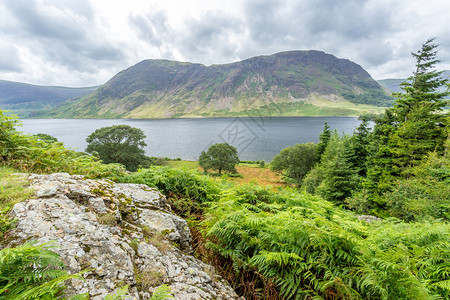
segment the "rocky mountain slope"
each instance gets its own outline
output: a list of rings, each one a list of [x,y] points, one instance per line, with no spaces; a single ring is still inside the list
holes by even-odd
[[[27,117],[34,112],[43,110],[47,111],[52,109],[64,102],[70,99],[86,95],[93,92],[97,87],[91,87],[75,88],[51,86],[41,86],[9,81],[0,80],[0,109],[5,110],[10,110],[22,117]]]
[[[97,181],[85,179],[81,176],[60,173],[49,175],[32,175],[28,177],[31,186],[35,191],[35,197],[15,205],[11,213],[17,220],[15,228],[6,233],[1,248],[20,244],[31,239],[37,240],[41,243],[55,240],[60,246],[54,250],[60,254],[72,274],[84,270],[90,270],[83,274],[85,281],[73,279],[68,284],[67,295],[89,293],[90,299],[98,300],[122,286],[127,285],[132,296],[126,299],[148,299],[158,286],[165,284],[169,286],[175,299],[239,299],[231,287],[221,280],[220,276],[215,275],[213,268],[191,256],[191,235],[186,221],[172,214],[164,196],[156,190],[143,185],[131,184],[116,184],[109,181]]]
[[[248,115],[252,112],[258,112],[262,115],[331,115],[358,114],[360,110],[389,105],[393,100],[382,87],[360,66],[346,59],[339,59],[332,55],[319,51],[289,51],[267,56],[256,57],[230,64],[206,66],[199,64],[162,60],[145,60],[119,73],[93,93],[77,100],[69,101],[56,110],[41,115],[42,117],[109,118],[153,118],[176,117],[206,117]]]

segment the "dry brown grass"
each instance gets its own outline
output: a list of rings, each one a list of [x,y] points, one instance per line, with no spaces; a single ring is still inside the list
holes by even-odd
[[[257,166],[250,166],[246,165],[244,166],[236,166],[238,173],[243,175],[243,178],[235,177],[236,178],[230,177],[229,180],[235,182],[239,184],[254,183],[261,185],[270,185],[275,187],[282,186],[289,186],[282,179],[280,175],[276,173],[271,171],[270,168],[261,168]]]

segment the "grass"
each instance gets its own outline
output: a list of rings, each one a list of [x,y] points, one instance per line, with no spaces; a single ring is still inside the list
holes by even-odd
[[[195,170],[199,169],[199,166],[197,161],[188,161],[180,160],[182,161],[176,160],[169,160],[171,161],[167,161],[168,165],[172,167],[177,168],[191,170]]]
[[[25,200],[31,195],[34,194],[32,190],[27,188],[28,182],[26,178],[15,174],[18,171],[9,167],[0,166],[0,232],[4,232],[10,228],[13,222],[9,217],[8,214],[15,204]]]
[[[200,101],[193,104],[195,109],[191,110],[183,108],[180,103],[175,111],[167,105],[167,99],[163,97],[154,102],[145,103],[134,108],[126,112],[122,110],[131,96],[112,103],[104,104],[102,108],[87,104],[78,104],[77,109],[76,117],[91,118],[125,118],[140,119],[157,118],[180,118],[223,117],[266,116],[356,116],[366,113],[381,113],[385,108],[372,105],[362,104],[355,104],[339,96],[339,101],[329,99],[325,96],[317,94],[312,94],[307,97],[296,102],[292,102],[288,92],[285,96],[281,96],[274,103],[271,99],[263,98],[257,95],[248,97],[238,97],[234,100],[232,110],[216,108],[213,106],[208,107]],[[59,109],[56,115],[62,117],[68,117],[71,112]],[[46,116],[45,112],[40,117]],[[139,96],[133,94],[133,98]]]
[[[243,178],[229,178],[229,180],[238,184],[255,183],[259,185],[269,186],[268,185],[276,187],[280,186],[288,186],[282,179],[280,175],[270,170],[270,168],[262,168],[256,165],[250,164],[242,164],[244,165],[239,164],[236,168],[239,174],[243,174]]]
[[[233,177],[229,176],[228,180],[235,183],[240,184],[254,183],[266,186],[269,185],[276,187],[281,186],[288,186],[282,179],[280,175],[276,173],[271,171],[269,167],[261,168],[259,164],[247,163],[240,163],[236,168],[239,174],[243,175],[243,177]],[[168,161],[168,165],[171,167],[180,169],[193,170],[203,171],[199,166],[197,161]],[[220,177],[214,177],[218,180],[220,180]]]

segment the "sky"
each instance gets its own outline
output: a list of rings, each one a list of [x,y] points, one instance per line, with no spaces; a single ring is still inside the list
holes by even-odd
[[[410,52],[416,52],[428,38],[435,37],[439,48],[438,58],[443,61],[438,65],[439,70],[450,69],[450,1],[444,0],[222,0],[0,0],[0,79],[42,85],[51,85],[75,87],[102,85],[120,71],[146,59],[165,59],[198,63],[206,65],[229,63],[257,56],[293,50],[320,50],[340,58],[348,59],[360,65],[369,72],[374,79],[405,78],[413,74],[415,61]]]

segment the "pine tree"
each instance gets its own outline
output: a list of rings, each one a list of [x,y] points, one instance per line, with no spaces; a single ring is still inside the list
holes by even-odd
[[[397,103],[393,110],[396,115],[399,122],[405,122],[411,119],[424,116],[420,114],[416,115],[415,111],[422,111],[430,114],[440,112],[446,105],[445,97],[450,93],[446,91],[439,91],[440,87],[444,86],[448,83],[447,79],[441,77],[442,71],[438,71],[434,70],[435,65],[441,61],[437,59],[438,45],[433,43],[436,38],[432,38],[427,40],[422,46],[421,50],[412,54],[416,60],[416,69],[412,76],[400,85],[404,93],[398,93],[394,94],[397,98]],[[441,116],[437,115],[427,115],[438,121]]]
[[[324,124],[324,128],[322,132],[319,137],[319,141],[317,145],[317,150],[319,157],[320,158],[324,152],[328,144],[331,137],[331,133],[329,125],[328,125],[326,121]]]
[[[326,177],[319,186],[317,190],[320,195],[326,199],[334,202],[339,205],[344,203],[344,201],[347,197],[351,196],[352,192],[356,190],[360,183],[361,179],[358,173],[360,169],[357,166],[355,153],[352,148],[351,137],[344,142],[342,151],[337,154],[337,155],[325,170]]]
[[[345,157],[346,162],[348,163],[350,168],[354,169],[357,175],[362,176],[366,176],[367,167],[367,163],[369,152],[369,137],[368,118],[364,117],[363,116],[361,124],[357,128],[351,137],[347,146],[347,154]]]
[[[416,60],[416,69],[412,76],[406,81],[401,84],[403,93],[394,94],[398,98],[396,105],[391,109],[387,110],[383,117],[377,120],[373,135],[377,150],[372,163],[376,165],[375,170],[371,170],[371,176],[375,175],[379,178],[381,176],[403,176],[409,174],[410,168],[420,163],[427,153],[434,151],[442,154],[444,150],[444,142],[447,137],[446,129],[447,125],[446,116],[442,111],[448,101],[444,98],[450,93],[438,90],[449,82],[441,77],[442,72],[434,70],[435,65],[440,62],[436,57],[438,45],[434,44],[434,38],[428,40],[417,53],[412,53]]]

